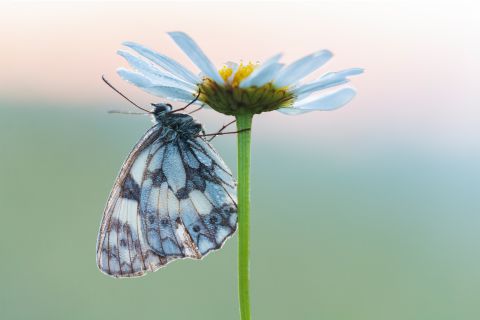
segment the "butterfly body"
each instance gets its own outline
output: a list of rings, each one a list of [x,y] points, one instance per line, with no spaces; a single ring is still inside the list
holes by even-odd
[[[171,261],[183,258],[200,259],[211,251],[220,248],[228,237],[235,233],[237,218],[236,195],[236,184],[229,169],[210,144],[198,135],[204,129],[189,115],[171,112],[171,105],[156,104],[152,113],[156,124],[146,133],[133,149],[121,169],[106,206],[97,244],[97,264],[102,272],[115,277],[127,277],[143,275],[146,271],[154,271]]]
[[[196,122],[192,116],[186,114],[178,113],[171,113],[171,105],[167,104],[152,104],[155,108],[152,113],[154,118],[154,122],[160,124],[165,135],[169,133],[173,133],[175,135],[180,135],[184,139],[192,139],[200,133],[203,129],[200,123]]]

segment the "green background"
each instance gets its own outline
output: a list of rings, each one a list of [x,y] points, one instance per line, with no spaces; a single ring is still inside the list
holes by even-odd
[[[267,116],[256,118],[253,139],[252,188],[252,298],[254,319],[326,319],[405,320],[480,319],[479,191],[478,149],[456,154],[443,147],[424,148],[380,137],[357,143],[330,142],[331,128],[319,129],[313,134],[298,135],[291,129],[270,131],[261,125],[271,119]],[[226,243],[224,248],[201,261],[179,261],[142,278],[118,280],[107,277],[98,271],[95,262],[95,244],[103,207],[119,167],[130,149],[151,123],[143,117],[114,116],[95,108],[60,108],[45,105],[25,106],[5,102],[0,105],[0,253],[0,319],[238,319],[236,284],[236,236]],[[235,137],[219,137],[213,142],[229,165],[235,170]],[[222,123],[209,122],[210,132]],[[302,118],[290,118],[298,124]]]

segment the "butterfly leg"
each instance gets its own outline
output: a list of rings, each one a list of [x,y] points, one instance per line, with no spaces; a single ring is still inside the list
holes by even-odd
[[[213,134],[213,135],[209,140],[208,138],[208,142],[212,141],[215,137],[223,132],[223,130],[224,130],[229,126],[236,122],[236,120],[234,120],[222,126],[217,133]]]
[[[196,136],[198,137],[202,137],[213,136],[213,138],[219,135],[223,135],[234,134],[242,132],[251,130],[250,128],[246,128],[241,130],[229,132],[220,132],[209,134],[204,134]],[[208,140],[209,141],[213,140],[212,139]]]

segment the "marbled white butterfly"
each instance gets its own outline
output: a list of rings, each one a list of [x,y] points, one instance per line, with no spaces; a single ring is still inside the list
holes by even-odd
[[[127,277],[140,276],[149,271],[155,271],[169,262],[177,259],[186,258],[200,259],[212,250],[219,249],[227,239],[235,232],[237,222],[236,183],[229,169],[210,143],[201,136],[202,128],[190,115],[172,112],[170,104],[153,104],[154,109],[151,113],[156,123],[138,142],[122,166],[107,203],[102,220],[97,243],[97,263],[100,270],[113,277]]]

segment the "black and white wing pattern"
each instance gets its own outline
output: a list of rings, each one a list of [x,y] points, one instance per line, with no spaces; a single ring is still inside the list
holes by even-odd
[[[161,127],[157,124],[147,132],[134,148],[123,165],[107,203],[100,229],[97,245],[97,264],[102,272],[115,277],[129,277],[142,275],[148,271],[154,271],[175,259],[186,258],[200,259],[210,251],[220,248],[227,238],[235,232],[237,221],[236,192],[236,184],[229,169],[211,145],[201,138],[184,139],[180,137],[173,139],[164,139]]]

